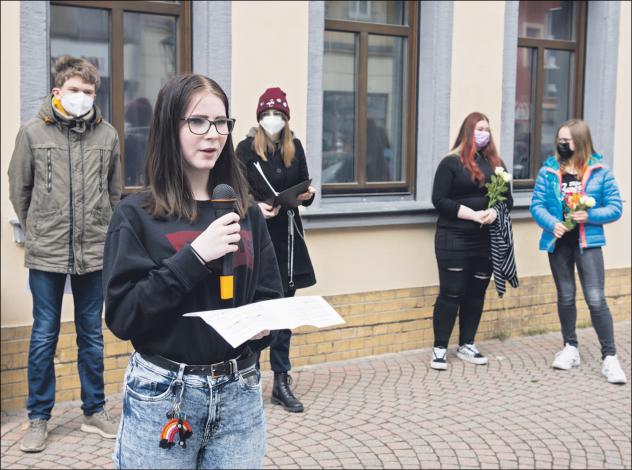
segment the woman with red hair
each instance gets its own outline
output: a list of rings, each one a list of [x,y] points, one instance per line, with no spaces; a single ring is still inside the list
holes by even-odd
[[[462,124],[452,150],[439,164],[434,179],[432,201],[439,214],[435,239],[435,252],[438,264],[440,287],[433,314],[434,344],[431,365],[432,369],[447,370],[447,347],[458,314],[460,331],[459,344],[456,355],[464,361],[481,365],[489,361],[476,347],[474,341],[482,313],[486,289],[490,281],[492,270],[489,225],[495,221],[498,214],[494,208],[487,209],[489,201],[484,184],[490,182],[496,167],[504,167],[492,138],[488,119],[483,113],[473,112],[467,116]],[[510,210],[513,202],[508,190],[505,203]]]

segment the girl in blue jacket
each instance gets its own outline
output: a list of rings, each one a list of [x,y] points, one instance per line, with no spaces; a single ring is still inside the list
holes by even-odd
[[[567,370],[580,365],[576,327],[575,281],[574,272],[576,266],[593,325],[600,341],[603,362],[602,373],[610,383],[626,383],[626,377],[616,356],[612,317],[604,295],[604,264],[601,246],[605,245],[605,239],[603,225],[618,220],[622,213],[622,202],[616,182],[610,170],[601,162],[602,157],[595,153],[589,128],[583,120],[573,119],[563,123],[557,131],[557,153],[546,160],[537,177],[530,209],[535,220],[543,230],[539,248],[548,252],[549,260],[558,295],[558,311],[565,348],[556,354],[552,368]],[[566,204],[566,198],[574,193],[593,198],[595,204],[589,209],[572,211]],[[576,225],[570,229],[563,222],[568,213]]]

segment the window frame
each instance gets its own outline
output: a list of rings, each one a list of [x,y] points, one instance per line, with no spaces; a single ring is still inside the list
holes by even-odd
[[[191,2],[187,0],[177,3],[138,1],[69,0],[68,0],[51,0],[50,5],[66,6],[107,10],[110,15],[109,24],[110,28],[111,92],[111,123],[118,133],[121,159],[121,179],[123,186],[123,194],[139,192],[143,188],[136,186],[125,186],[125,171],[124,90],[124,24],[124,12],[129,12],[175,16],[177,20],[178,56],[177,74],[191,73]]]
[[[536,63],[535,80],[531,82],[535,87],[534,114],[533,125],[534,129],[532,151],[530,156],[530,173],[533,177],[526,179],[517,179],[512,182],[515,189],[532,189],[535,183],[535,178],[543,160],[541,153],[542,113],[543,102],[544,62],[545,50],[560,50],[573,52],[575,57],[573,74],[574,80],[573,95],[570,100],[573,106],[570,117],[581,117],[583,113],[584,81],[584,67],[586,51],[587,7],[587,1],[577,1],[573,3],[575,10],[575,24],[576,38],[572,40],[565,40],[533,38],[521,36],[522,31],[518,31],[516,54],[520,53],[520,48],[536,49]]]
[[[353,33],[359,35],[356,60],[357,73],[356,78],[355,122],[354,127],[355,134],[354,145],[354,182],[338,183],[322,183],[322,193],[324,198],[362,195],[399,194],[414,194],[416,123],[418,38],[419,33],[418,22],[418,2],[404,1],[408,17],[408,25],[397,25],[359,21],[324,19],[324,31]],[[407,63],[404,112],[403,121],[403,156],[405,164],[403,173],[404,181],[380,182],[367,182],[367,138],[366,127],[368,111],[368,42],[369,34],[406,38],[407,47],[406,56]]]

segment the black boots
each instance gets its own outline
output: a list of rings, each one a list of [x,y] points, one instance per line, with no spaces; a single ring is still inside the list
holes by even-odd
[[[303,412],[304,410],[303,404],[294,396],[290,388],[292,378],[286,373],[280,373],[274,372],[274,383],[271,401],[274,404],[282,405],[285,410],[291,412]]]

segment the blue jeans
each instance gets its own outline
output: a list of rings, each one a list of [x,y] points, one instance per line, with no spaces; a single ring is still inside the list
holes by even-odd
[[[231,376],[224,376],[213,379],[209,376],[189,374],[182,375],[183,387],[177,380],[179,374],[149,363],[139,353],[132,353],[124,380],[123,409],[113,457],[116,468],[171,468],[178,469],[201,468],[262,468],[265,449],[265,420],[261,391],[260,374],[254,365]],[[177,401],[192,429],[192,435],[187,439],[185,448],[178,446],[179,437],[175,436],[175,445],[168,449],[160,448],[161,433],[168,420],[167,415]]]
[[[28,396],[27,405],[29,419],[50,419],[55,400],[56,382],[54,364],[54,357],[60,330],[61,310],[66,274],[47,272],[31,269],[29,273],[29,283],[33,298],[33,324],[29,349],[28,370]],[[86,417],[102,410],[105,404],[103,370],[103,352],[102,317],[103,301],[101,271],[81,275],[71,275],[71,283],[75,305],[74,318],[77,335],[78,355],[78,369],[81,385],[82,409]]]
[[[577,311],[576,306],[576,290],[574,270],[576,266],[586,302],[589,308],[592,324],[597,334],[601,346],[602,360],[606,355],[616,355],[612,317],[606,301],[604,290],[605,279],[603,255],[601,247],[580,250],[578,245],[572,246],[558,242],[553,253],[549,253],[549,262],[557,291],[558,303],[558,311],[564,343],[577,347],[576,324]]]

